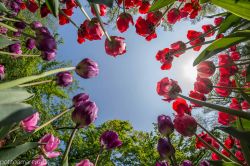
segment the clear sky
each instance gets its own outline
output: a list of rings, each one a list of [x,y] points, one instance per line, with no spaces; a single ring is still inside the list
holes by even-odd
[[[80,81],[80,86],[84,88],[85,92],[89,94],[92,100],[96,102],[99,108],[98,118],[96,124],[102,123],[108,120],[116,119],[127,120],[131,122],[135,129],[140,130],[149,131],[153,129],[152,123],[156,122],[157,116],[161,114],[172,115],[173,112],[169,103],[162,101],[160,96],[156,92],[156,83],[164,77],[168,77],[177,80],[183,91],[183,94],[187,94],[193,87],[193,83],[196,77],[196,70],[192,66],[192,62],[198,54],[197,52],[189,51],[184,54],[180,57],[174,59],[173,66],[170,71],[164,71],[160,69],[160,63],[154,58],[158,50],[162,49],[179,40],[187,42],[186,34],[189,29],[200,31],[203,24],[211,23],[212,20],[208,20],[204,19],[199,23],[192,25],[187,21],[182,21],[176,24],[172,32],[163,31],[163,28],[157,28],[157,33],[158,37],[149,42],[135,33],[135,28],[131,26],[128,31],[122,34],[110,27],[106,27],[109,34],[125,37],[127,46],[127,53],[121,56],[114,58],[106,54],[104,48],[104,43],[105,37],[99,41],[88,41],[81,45],[77,44],[77,37],[76,28],[70,24],[58,27],[60,36],[64,38],[64,44],[59,47],[57,60],[71,60],[75,65],[83,59],[87,57],[94,60],[99,64],[100,74],[95,78],[86,80],[76,76],[74,78]],[[86,19],[79,10],[75,10],[75,13],[72,18],[79,25]]]

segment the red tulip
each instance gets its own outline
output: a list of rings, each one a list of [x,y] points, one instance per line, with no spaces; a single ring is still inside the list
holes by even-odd
[[[118,16],[116,24],[119,31],[122,33],[126,31],[127,31],[128,27],[129,29],[129,24],[130,22],[133,26],[134,25],[133,18],[129,13],[122,13]]]

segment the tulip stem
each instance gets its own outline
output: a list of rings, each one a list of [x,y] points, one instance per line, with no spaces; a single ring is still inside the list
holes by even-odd
[[[225,145],[219,140],[209,131],[207,129],[197,122],[197,125],[201,128],[210,136],[218,143],[220,144],[222,148],[226,150],[230,155],[231,156],[232,156],[235,161],[241,164],[242,164],[238,159]]]
[[[100,16],[98,8],[96,4],[92,4],[91,2],[92,7],[93,7],[99,22],[102,29],[105,35],[110,42],[112,41],[110,37],[105,29],[104,25]]]
[[[26,87],[30,86],[39,85],[51,82],[54,80],[42,80],[44,81],[35,82],[24,84],[18,85],[18,87]]]
[[[77,3],[80,8],[81,11],[87,19],[87,20],[91,20],[91,19],[87,13],[84,9],[79,0],[76,0]]]
[[[9,134],[21,128],[20,127],[19,125],[17,126],[8,132],[8,134]]]
[[[62,162],[65,163],[65,162],[68,163],[68,154],[69,154],[72,143],[77,131],[78,131],[78,125],[76,125],[76,126],[72,132],[67,145],[66,150],[62,158]],[[62,165],[64,165],[63,163]]]
[[[42,129],[43,128],[50,124],[54,121],[59,118],[66,113],[70,111],[73,107],[72,105],[71,107],[70,107],[67,109],[63,111],[48,121],[37,128],[35,130],[33,133],[35,133]]]
[[[2,26],[10,30],[10,31],[17,32],[18,32],[18,29],[15,28],[1,22],[0,21],[0,26]],[[28,34],[24,32],[21,32],[22,34],[28,37],[36,39],[35,38],[35,36]]]
[[[125,4],[125,0],[123,0],[123,12],[126,13]]]
[[[10,81],[6,82],[0,84],[0,90],[5,89],[6,89],[20,85],[25,83],[28,82],[42,78],[50,75],[65,71],[68,71],[75,70],[76,67],[69,67],[65,68],[61,68],[52,70],[39,74],[31,76],[29,76],[25,77]]]
[[[179,96],[180,97],[192,102],[196,104],[204,106],[212,109],[218,111],[226,113],[240,117],[247,119],[250,119],[250,113],[242,111],[232,109],[218,105],[209,103],[202,101],[192,98],[182,95],[183,94],[178,94]]]
[[[100,156],[103,151],[103,148],[101,147],[99,152],[98,153],[98,154],[95,161],[95,166],[97,166],[98,161]]]
[[[250,61],[248,61],[246,62],[239,63],[231,64],[222,65],[220,66],[216,66],[216,68],[227,67],[229,67],[235,65],[243,65],[250,64]]]
[[[245,88],[232,87],[220,86],[213,86],[213,88],[220,88],[229,89],[242,90],[248,90]]]
[[[173,165],[176,166],[178,166],[177,161],[175,155],[175,153],[171,156],[173,160]],[[171,146],[173,146],[171,140],[171,139],[168,134],[167,138]]]
[[[41,55],[34,55],[20,54],[13,53],[2,51],[0,51],[0,54],[10,55],[16,57],[37,57]]]
[[[226,161],[233,162],[231,159],[221,153],[209,144],[196,134],[195,135],[197,139],[198,137],[198,141],[199,140],[210,150],[216,154],[222,159]]]
[[[80,27],[67,15],[60,9],[59,8],[60,13],[64,15],[77,29],[80,29]]]

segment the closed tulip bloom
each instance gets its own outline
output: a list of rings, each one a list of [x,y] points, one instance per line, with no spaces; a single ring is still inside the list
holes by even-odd
[[[189,96],[190,97],[198,100],[205,101],[206,101],[206,96],[203,94],[196,91],[190,91]],[[194,107],[202,107],[202,106],[197,104],[193,102],[191,102],[193,108]]]
[[[139,8],[139,13],[142,14],[146,14],[149,10],[150,9],[150,5],[149,1],[147,1],[143,0]]]
[[[80,127],[84,127],[89,125],[96,120],[97,116],[98,109],[95,103],[90,101],[86,101],[88,102],[83,103],[78,106],[76,106],[74,111],[72,113],[72,120]]]
[[[158,131],[163,135],[167,136],[174,132],[174,126],[170,117],[165,115],[159,115],[157,121],[158,119]]]
[[[169,163],[168,165],[167,161],[163,162],[156,162],[155,166],[169,166]]]
[[[21,30],[25,29],[26,25],[24,22],[15,22],[14,25],[17,29],[21,29]]]
[[[241,57],[240,53],[235,51],[230,53],[232,54],[230,55],[233,61],[236,61],[240,59]]]
[[[8,31],[8,29],[4,27],[0,26],[0,34],[6,34]]]
[[[56,57],[56,52],[55,51],[49,52],[45,51],[41,53],[41,58],[46,61],[51,61],[55,59]]]
[[[125,38],[116,36],[110,36],[111,40],[110,42],[107,38],[105,41],[105,50],[107,54],[113,56],[113,57],[117,57],[119,55],[125,54],[126,52],[126,43],[124,42]]]
[[[53,37],[49,36],[42,36],[37,38],[39,39],[36,42],[36,46],[40,51],[53,52],[57,49],[57,45],[55,39]]]
[[[173,8],[168,12],[167,17],[168,23],[173,24],[174,24],[181,19],[180,13],[179,9],[175,8]]]
[[[215,88],[215,92],[221,96],[223,97],[227,97],[231,94],[232,90],[233,89],[227,88]],[[231,87],[232,85],[231,81],[228,79],[220,78],[217,84],[216,85],[216,86],[221,87]]]
[[[37,111],[36,113],[35,113],[32,115],[28,117],[21,121],[21,127],[27,132],[31,132],[33,131],[38,127],[37,124],[40,119],[39,114]]]
[[[230,135],[228,135],[228,137],[224,140],[224,144],[228,149],[232,149],[235,143],[235,142],[234,138]]]
[[[70,83],[71,85],[73,81],[73,77],[71,73],[67,71],[65,72],[61,72],[56,75],[57,79],[56,78],[57,85],[64,87],[66,87],[70,85]]]
[[[39,143],[42,143],[42,145],[40,145],[40,147],[42,151],[46,156],[48,158],[55,158],[57,157],[62,153],[55,151],[58,147],[58,146],[60,143],[60,142],[59,138],[56,137],[51,134],[46,134],[46,135],[42,137],[39,141]]]
[[[1,65],[0,63],[0,81],[4,79],[5,73],[5,69],[4,65]]]
[[[221,160],[219,156],[215,153],[213,152],[211,155],[211,159],[215,161],[220,160]]]
[[[26,48],[30,50],[33,50],[31,49],[35,48],[35,43],[36,43],[35,39],[30,38],[30,40],[29,38],[26,42]]]
[[[166,159],[175,153],[175,150],[171,143],[170,143],[168,139],[164,138],[159,138],[157,148],[157,150],[159,154],[162,159]]]
[[[87,159],[85,159],[83,160],[78,163],[76,163],[76,166],[94,166],[94,164]]]
[[[210,79],[206,78],[202,78],[198,77],[196,82],[194,84],[194,90],[204,94],[207,94],[211,92],[213,88],[213,85]]]
[[[133,18],[129,13],[121,13],[118,17],[116,23],[118,30],[122,33],[126,31],[127,31],[128,27],[129,29],[129,24],[130,22],[133,26],[134,25]]]
[[[99,12],[100,16],[105,16],[107,12],[107,6],[103,4],[97,4],[99,7]],[[93,7],[91,5],[91,12],[95,17],[96,15],[96,14]]]
[[[190,137],[194,135],[197,129],[197,124],[196,120],[191,116],[186,114],[181,116],[179,115],[177,115],[174,120],[173,123],[174,121],[174,126],[177,132],[179,132],[182,136],[186,136]]]
[[[211,29],[215,28],[212,26],[214,25],[209,24],[207,25],[203,25],[202,28],[204,33],[207,33],[206,37],[210,37],[214,35],[215,31]]]
[[[200,162],[199,166],[210,166],[210,165],[209,161],[205,160],[204,160]]]
[[[88,58],[86,58],[82,60],[76,67],[76,73],[81,77],[86,79],[96,77],[99,73],[99,69],[98,64],[94,61]]]
[[[81,94],[77,94],[77,95],[73,97],[72,102],[75,107],[80,105],[81,104],[86,102],[89,101],[89,95],[85,93],[79,93]]]
[[[159,95],[164,97],[163,101],[164,100],[169,102],[177,98],[178,94],[181,93],[181,89],[178,84],[178,82],[173,80],[166,77],[164,78],[157,83],[157,90],[156,88],[158,95]]]
[[[171,48],[176,52],[177,52],[179,53],[175,53],[174,56],[178,57],[184,53],[185,53],[186,45],[185,43],[181,41],[177,41],[177,42],[171,44]]]
[[[198,32],[194,30],[189,30],[187,34],[187,37],[190,41],[190,45],[193,46],[197,46],[192,49],[195,51],[199,51],[201,49],[203,42],[204,44],[205,38],[200,35],[204,34],[202,32]]]
[[[197,72],[199,73],[197,73],[199,77],[206,78],[207,78],[213,75],[216,69],[214,63],[211,61],[204,61],[200,63],[197,65]]]
[[[224,19],[223,17],[218,17],[214,19],[214,24],[217,26],[219,26],[222,22]]]
[[[14,43],[16,44],[9,45],[9,52],[17,54],[22,54],[21,45],[20,43]]]
[[[180,166],[193,166],[192,162],[188,160],[184,160]]]
[[[26,6],[29,11],[33,13],[35,13],[39,7],[37,3],[33,0],[29,0],[26,2]]]
[[[180,115],[184,115],[184,113],[191,115],[191,109],[187,103],[185,99],[181,98],[176,98],[172,105],[173,110],[176,111],[177,114]]]
[[[46,3],[43,3],[40,8],[40,13],[42,18],[46,17],[50,12],[51,14],[51,12],[48,7]]]
[[[38,156],[31,161],[31,166],[47,166],[47,161],[44,157],[43,155],[40,155]]]
[[[41,27],[43,27],[42,23],[38,21],[33,21],[30,25],[30,26],[33,30],[37,29]]]
[[[100,137],[100,143],[102,147],[108,150],[113,149],[117,147],[120,147],[122,145],[122,141],[119,138],[117,133],[113,131],[105,131]]]

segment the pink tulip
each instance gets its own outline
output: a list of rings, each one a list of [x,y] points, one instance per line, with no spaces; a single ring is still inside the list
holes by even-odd
[[[88,160],[89,159],[85,159],[76,164],[76,166],[93,166],[95,165]]]
[[[32,132],[34,130],[38,127],[37,124],[40,118],[39,117],[39,113],[37,112],[32,115],[21,121],[21,127],[27,132]]]
[[[48,158],[55,158],[57,157],[62,153],[54,151],[58,146],[60,143],[60,142],[59,138],[55,137],[51,134],[46,134],[46,135],[42,137],[39,141],[39,143],[42,143],[41,148],[43,152],[46,156]]]
[[[31,165],[32,166],[47,166],[47,160],[42,156],[44,155],[40,155],[38,156],[34,159],[32,160]]]

